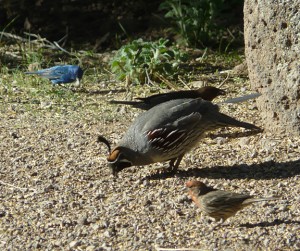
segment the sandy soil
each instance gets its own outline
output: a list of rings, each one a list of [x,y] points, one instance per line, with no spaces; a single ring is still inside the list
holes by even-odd
[[[90,90],[86,93],[76,93],[80,96],[74,101],[65,100],[60,103],[53,103],[45,97],[39,97],[43,102],[36,102],[17,98],[22,90],[19,86],[10,96],[3,93],[1,100],[0,142],[0,246],[2,250],[160,250],[164,248],[192,248],[200,250],[300,250],[300,145],[300,138],[290,138],[282,136],[274,136],[266,131],[255,135],[250,135],[242,129],[224,129],[208,133],[194,150],[186,155],[177,174],[173,176],[153,173],[153,168],[163,166],[167,163],[160,163],[150,166],[129,168],[121,172],[117,179],[112,176],[106,164],[107,148],[96,142],[98,134],[106,136],[115,145],[125,132],[127,127],[140,111],[132,108],[106,104],[107,99],[127,99],[130,95],[123,93],[98,94]],[[213,231],[214,221],[202,215],[200,210],[190,201],[185,186],[185,182],[192,179],[199,179],[207,184],[215,187],[258,196],[279,196],[281,200],[258,203],[241,211],[218,228]],[[224,105],[220,109],[225,113],[260,126],[261,122],[254,100],[240,104]],[[227,84],[223,86],[228,92],[228,96],[233,97],[249,92],[248,82],[238,86]]]

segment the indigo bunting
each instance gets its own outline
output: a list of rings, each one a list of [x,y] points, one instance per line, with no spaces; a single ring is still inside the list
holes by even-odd
[[[60,65],[52,67],[33,72],[25,72],[25,74],[35,74],[45,78],[48,78],[52,83],[53,84],[62,84],[71,83],[75,82],[75,86],[79,86],[80,85],[80,81],[83,75],[83,71],[79,66],[73,65]]]

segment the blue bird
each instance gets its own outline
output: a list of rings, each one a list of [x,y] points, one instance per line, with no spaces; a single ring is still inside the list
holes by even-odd
[[[53,84],[62,84],[71,83],[75,82],[75,86],[79,86],[80,85],[80,81],[83,75],[83,71],[79,66],[73,65],[60,65],[52,67],[33,72],[25,72],[25,74],[35,74],[45,78],[48,78],[52,83]]]

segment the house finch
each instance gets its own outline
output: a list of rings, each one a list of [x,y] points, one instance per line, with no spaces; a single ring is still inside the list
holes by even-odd
[[[268,200],[273,200],[278,199],[273,197],[265,198],[253,198],[253,196],[246,194],[240,194],[227,191],[219,190],[206,186],[205,184],[197,180],[187,181],[186,185],[189,189],[189,194],[196,205],[207,215],[213,218],[217,221],[223,222],[228,218],[235,215],[238,211],[251,204],[255,202],[263,201]]]

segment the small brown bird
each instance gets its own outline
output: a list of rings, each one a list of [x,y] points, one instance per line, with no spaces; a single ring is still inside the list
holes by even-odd
[[[136,98],[141,101],[121,101],[111,100],[110,103],[115,104],[121,104],[130,105],[135,108],[143,109],[144,110],[148,110],[153,107],[157,105],[168,101],[178,99],[193,98],[201,98],[208,101],[212,101],[215,98],[220,95],[225,95],[226,93],[225,91],[215,87],[210,86],[206,86],[196,90],[185,90],[169,92],[170,93],[157,94],[144,98]]]
[[[219,190],[206,186],[205,184],[197,180],[187,181],[186,185],[189,189],[189,194],[196,205],[207,215],[222,223],[228,218],[235,215],[238,211],[249,205],[256,202],[268,200],[275,200],[278,199],[274,197],[264,198],[253,198],[253,196],[246,194],[240,194],[227,191]]]

